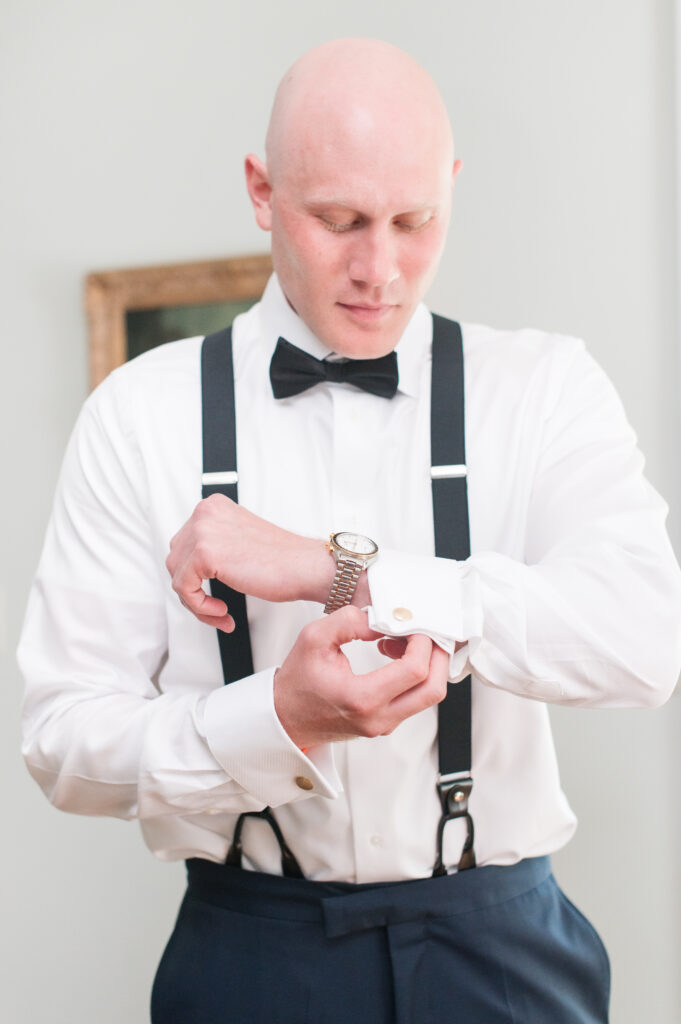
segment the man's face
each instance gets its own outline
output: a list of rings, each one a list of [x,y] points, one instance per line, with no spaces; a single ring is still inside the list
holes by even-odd
[[[315,335],[334,351],[352,358],[373,358],[392,351],[433,278],[444,245],[450,212],[453,170],[430,153],[395,144],[395,138],[386,146],[361,138],[347,141],[343,147],[315,144],[301,150],[274,179],[266,209],[257,217],[261,226],[272,230],[272,260],[286,299]]]

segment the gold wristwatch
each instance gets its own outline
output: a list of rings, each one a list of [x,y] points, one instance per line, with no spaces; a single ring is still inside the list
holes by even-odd
[[[336,560],[337,567],[324,612],[328,614],[350,603],[354,594],[360,575],[378,556],[378,547],[374,541],[365,536],[350,532],[344,531],[330,535],[327,547]]]

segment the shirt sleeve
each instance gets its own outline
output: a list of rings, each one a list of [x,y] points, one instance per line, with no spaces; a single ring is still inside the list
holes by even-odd
[[[67,449],[39,568],[30,597],[18,654],[26,685],[23,721],[23,751],[29,770],[55,806],[77,813],[131,817],[255,810],[321,795],[333,798],[341,787],[327,749],[302,753],[289,738],[276,717],[272,694],[273,669],[225,687],[209,675],[200,648],[192,664],[191,650],[180,653],[187,672],[186,686],[164,693],[159,679],[169,647],[168,618],[170,603],[177,604],[164,572],[167,539],[155,537],[150,525],[143,460],[130,433],[127,390],[116,373],[86,402]]]
[[[541,436],[527,501],[520,558],[495,551],[475,551],[463,562],[387,551],[369,569],[371,628],[394,635],[424,632],[450,653],[450,677],[455,683],[473,671],[484,683],[529,698],[553,703],[610,708],[657,706],[671,694],[681,668],[681,577],[665,529],[667,506],[643,477],[643,460],[616,393],[604,373],[581,347],[564,369],[563,377],[554,401],[535,428]],[[412,618],[403,619],[405,606]]]

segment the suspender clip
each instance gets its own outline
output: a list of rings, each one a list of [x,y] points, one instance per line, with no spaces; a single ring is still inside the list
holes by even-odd
[[[474,841],[474,823],[469,811],[469,799],[474,784],[471,776],[450,775],[438,777],[437,788],[442,808],[442,813],[437,830],[437,854],[432,877],[438,877],[447,873],[443,858],[443,843],[445,826],[449,821],[460,818],[465,818],[467,826],[467,835],[457,869],[460,871],[476,867],[476,861],[473,847]]]
[[[440,776],[437,783],[437,788],[441,803],[443,813],[449,818],[457,818],[468,814],[468,803],[474,780],[469,776]]]
[[[269,806],[260,811],[244,812],[238,817],[232,841],[225,860],[225,865],[242,868],[242,830],[246,818],[258,818],[266,821],[274,834],[280,850],[281,855],[282,875],[285,877],[302,879],[304,876],[295,856],[288,846],[277,822]]]

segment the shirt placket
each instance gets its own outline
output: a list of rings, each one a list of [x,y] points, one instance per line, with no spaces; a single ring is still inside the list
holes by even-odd
[[[381,499],[380,470],[381,454],[378,434],[381,416],[386,410],[376,406],[376,399],[346,385],[332,388],[334,416],[332,489],[333,530],[349,530],[370,536],[380,542],[380,509]],[[356,882],[363,882],[386,876],[386,857],[390,860],[390,851],[396,849],[393,832],[395,819],[394,809],[388,801],[366,800],[367,787],[375,780],[377,747],[381,746],[381,738],[369,740],[359,738],[345,744],[342,772],[347,793],[351,803],[352,845]]]

